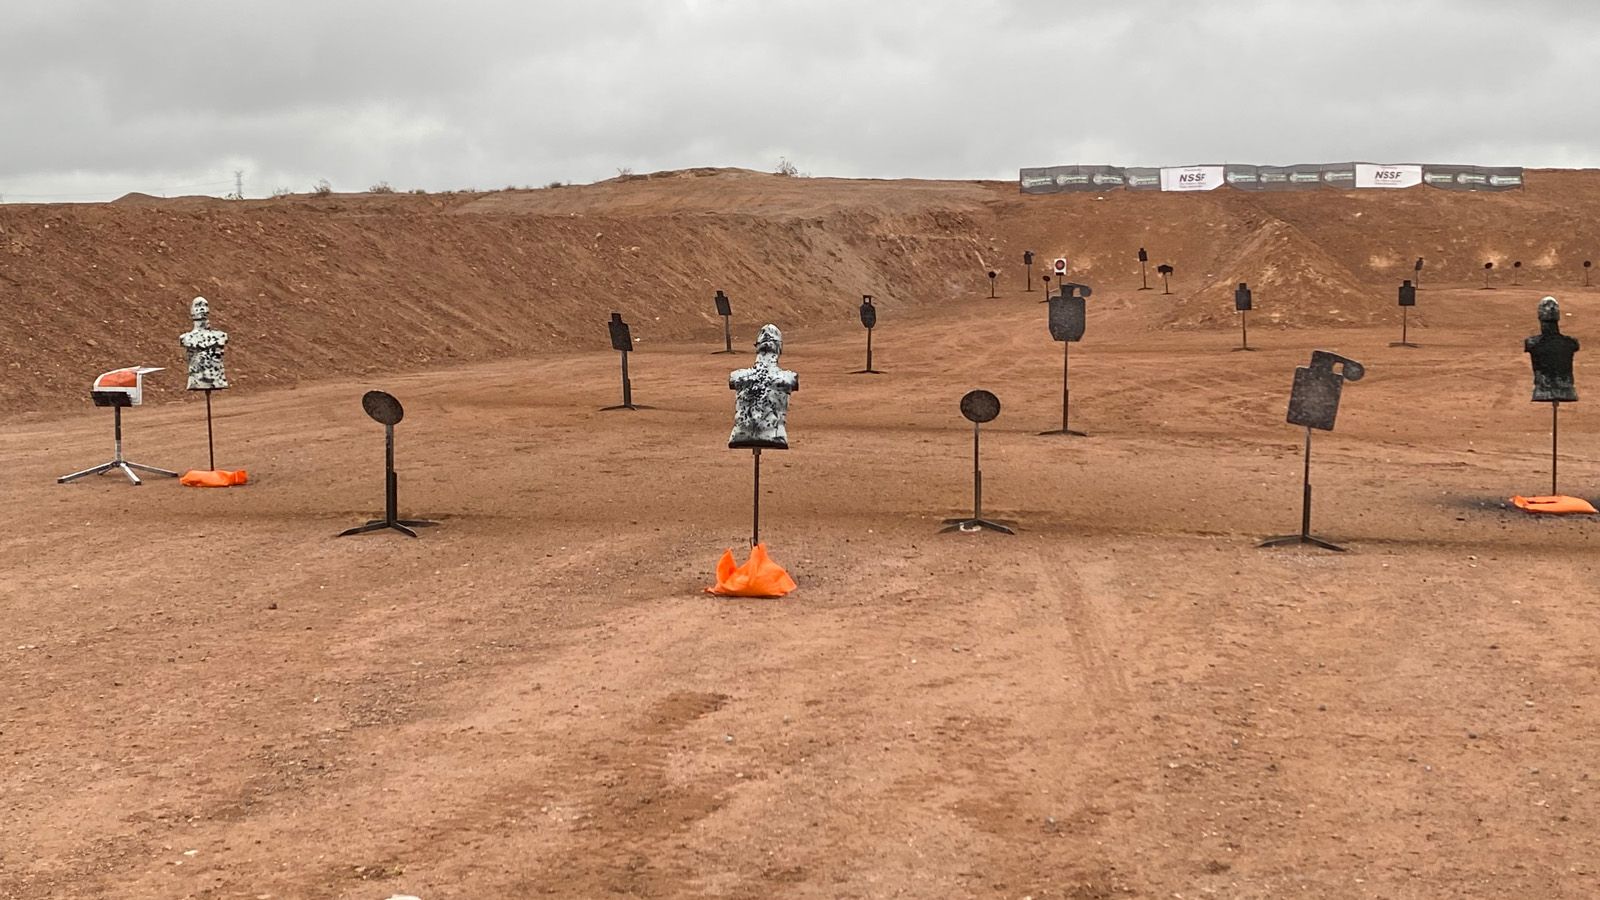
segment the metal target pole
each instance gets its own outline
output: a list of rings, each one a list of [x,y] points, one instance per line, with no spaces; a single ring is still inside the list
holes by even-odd
[[[209,470],[214,471],[216,470],[214,459],[214,443],[212,413],[212,405],[211,401],[212,389],[208,388],[205,392],[207,418],[208,452]]]
[[[1312,497],[1312,488],[1310,480],[1310,472],[1312,429],[1307,426],[1305,441],[1303,488],[1302,528],[1301,535],[1302,541],[1309,541]]]
[[[1552,447],[1551,496],[1558,496],[1557,483],[1558,449],[1558,413],[1560,402],[1552,402]]]
[[[974,520],[982,520],[982,514],[981,503],[982,499],[981,486],[980,452],[980,438],[981,424],[974,421]]]
[[[753,449],[754,478],[753,503],[753,520],[751,546],[755,548],[759,543],[760,501],[760,470],[761,448],[757,447]]]

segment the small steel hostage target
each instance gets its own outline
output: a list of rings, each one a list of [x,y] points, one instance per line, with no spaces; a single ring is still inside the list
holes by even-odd
[[[1516,261],[1513,261],[1512,266],[1513,270],[1512,283],[1513,286],[1520,286],[1520,270],[1522,266],[1522,262],[1520,260]]]
[[[1070,399],[1070,345],[1082,339],[1086,325],[1086,300],[1092,293],[1090,286],[1063,282],[1059,296],[1050,298],[1048,310],[1048,327],[1052,339],[1062,343],[1064,348],[1062,426],[1059,430],[1041,431],[1040,435],[1088,436],[1083,432],[1071,429],[1069,425]]]
[[[418,536],[413,529],[417,527],[435,526],[436,522],[428,520],[402,519],[398,518],[397,477],[394,464],[394,428],[404,417],[403,407],[395,397],[383,391],[369,391],[363,395],[361,403],[366,415],[385,426],[385,518],[370,520],[363,525],[354,527],[341,532],[339,536],[347,536],[389,529],[395,530],[414,538]]]
[[[1583,286],[1587,287],[1591,286],[1590,277],[1590,270],[1592,266],[1592,260],[1584,260],[1582,264],[1584,271],[1584,279]]]
[[[1170,295],[1169,277],[1174,271],[1174,267],[1169,264],[1162,264],[1157,266],[1158,272],[1163,278],[1163,295]]]
[[[1418,257],[1414,264],[1414,285],[1420,289],[1420,274],[1424,267],[1424,258]]]
[[[963,416],[974,424],[974,439],[973,443],[974,463],[973,471],[974,483],[974,511],[970,518],[945,519],[940,533],[956,531],[970,534],[985,529],[1007,534],[1014,534],[1015,530],[999,521],[984,519],[982,512],[982,475],[980,461],[980,442],[981,424],[994,420],[1000,412],[1000,401],[993,393],[981,389],[968,392],[960,401],[960,409]]]
[[[995,299],[996,295],[996,285],[998,274],[996,270],[991,269],[987,273],[991,289],[991,299]]]
[[[1040,275],[1043,283],[1043,289],[1045,296],[1045,300],[1039,302],[1048,302],[1050,294],[1050,285],[1051,277],[1048,273]]]
[[[1494,266],[1493,261],[1488,261],[1483,264],[1484,278],[1484,283],[1480,289],[1486,290],[1493,289],[1490,284],[1490,276]]]
[[[1253,350],[1248,345],[1247,320],[1248,313],[1253,307],[1253,295],[1251,290],[1245,282],[1239,282],[1234,293],[1235,309],[1239,316],[1241,325],[1241,346],[1232,349],[1236,351],[1249,351]]]
[[[1152,289],[1148,286],[1147,279],[1147,271],[1146,266],[1149,258],[1145,247],[1140,247],[1137,252],[1137,258],[1140,264],[1141,270],[1141,286],[1138,290],[1142,291]]]
[[[1410,308],[1416,305],[1416,288],[1411,280],[1404,280],[1398,290],[1398,304],[1402,311],[1402,333],[1400,342],[1392,342],[1389,346],[1416,348],[1418,345],[1408,341],[1408,312]]]
[[[1324,350],[1314,350],[1308,367],[1296,367],[1287,417],[1287,423],[1306,427],[1305,441],[1301,528],[1298,534],[1272,537],[1262,542],[1260,548],[1296,544],[1309,544],[1342,553],[1344,548],[1310,534],[1312,491],[1310,469],[1312,429],[1332,430],[1337,416],[1343,382],[1358,381],[1364,376],[1364,368],[1353,360]]]
[[[633,348],[630,325],[623,321],[621,312],[613,312],[607,324],[612,348],[621,354],[621,367],[622,403],[618,405],[602,407],[600,411],[650,409],[654,407],[633,403],[628,357]]]
[[[866,365],[864,369],[855,371],[850,374],[885,374],[880,370],[876,370],[873,366],[873,348],[872,344],[873,334],[877,319],[877,315],[873,295],[864,294],[859,309],[859,316],[861,324],[866,330]]]
[[[1026,292],[1032,292],[1032,278],[1031,269],[1035,255],[1033,251],[1029,250],[1025,250],[1023,254],[1023,259],[1025,267],[1025,276]]]
[[[724,323],[725,349],[721,351],[714,351],[714,354],[730,354],[734,353],[731,343],[731,300],[722,290],[717,290],[713,299],[717,315],[723,319]]]

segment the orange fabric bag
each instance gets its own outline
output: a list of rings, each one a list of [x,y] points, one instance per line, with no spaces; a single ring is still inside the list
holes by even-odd
[[[1560,495],[1525,498],[1521,496],[1514,496],[1510,501],[1517,507],[1531,513],[1552,514],[1596,514],[1597,510],[1593,505],[1583,499]]]
[[[749,559],[742,565],[736,566],[731,550],[726,550],[717,564],[717,584],[704,590],[708,593],[723,596],[778,598],[794,590],[797,585],[784,569],[769,558],[765,544],[757,544],[752,550]]]
[[[180,483],[187,486],[202,487],[225,487],[248,484],[248,475],[246,470],[190,470],[181,476]]]

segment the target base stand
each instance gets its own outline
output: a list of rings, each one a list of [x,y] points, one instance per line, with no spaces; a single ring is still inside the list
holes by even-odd
[[[980,439],[980,423],[974,421],[974,514],[968,518],[953,518],[943,520],[940,533],[958,532],[965,533],[976,533],[986,529],[1000,533],[1014,535],[1014,529],[1003,523],[983,518],[981,505],[982,495],[981,491],[982,477],[979,465]]]
[[[143,483],[133,470],[138,470],[151,474],[176,478],[181,476],[176,472],[128,461],[124,458],[122,448],[121,405],[114,405],[114,457],[111,461],[77,472],[59,477],[57,483],[68,483],[87,476],[101,474],[116,469],[121,471],[135,487]]]
[[[414,538],[419,537],[414,528],[437,526],[437,522],[429,520],[409,519],[400,519],[397,515],[397,475],[391,470],[387,475],[385,518],[370,520],[364,524],[342,531],[338,536],[348,536],[391,529]]]
[[[631,381],[629,375],[627,351],[621,351],[621,366],[622,404],[608,406],[600,408],[601,411],[654,409],[656,407],[633,403]]]
[[[1054,435],[1088,437],[1087,433],[1069,428],[1070,395],[1069,386],[1070,346],[1071,342],[1064,341],[1063,396],[1062,428],[1038,432],[1038,436],[1049,436]]]
[[[1247,320],[1248,310],[1239,311],[1241,326],[1241,345],[1237,347],[1232,348],[1232,352],[1254,352],[1255,348],[1249,347],[1248,342]]]
[[[1310,469],[1311,429],[1307,428],[1305,448],[1305,459],[1301,529],[1298,534],[1274,536],[1267,539],[1257,545],[1261,548],[1298,545],[1310,545],[1336,552],[1346,552],[1346,548],[1310,534],[1312,488],[1309,478]]]
[[[1418,348],[1421,346],[1408,340],[1408,308],[1402,307],[1403,316],[1402,325],[1402,333],[1401,340],[1396,342],[1390,342],[1388,346],[1393,347]]]
[[[394,427],[405,415],[399,401],[382,391],[369,391],[363,398],[363,407],[372,418],[385,426],[385,518],[370,520],[362,525],[343,530],[338,536],[347,536],[391,529],[414,538],[419,537],[413,528],[433,526],[439,524],[429,520],[403,519],[398,518],[397,484],[398,480],[394,465]]]
[[[873,367],[872,336],[873,328],[867,328],[866,353],[866,365],[865,369],[852,371],[850,374],[885,374],[884,370],[878,370]]]
[[[728,316],[723,316],[725,337],[725,348],[717,351],[713,351],[712,355],[732,354],[736,352],[731,345],[731,318]]]

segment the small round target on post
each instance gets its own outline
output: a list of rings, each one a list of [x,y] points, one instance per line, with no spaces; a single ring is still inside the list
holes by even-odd
[[[964,417],[970,421],[980,424],[989,422],[998,417],[1000,410],[1000,402],[996,395],[986,390],[978,389],[969,392],[962,397],[960,403],[960,409]]]
[[[365,393],[362,398],[361,405],[368,416],[381,424],[388,426],[396,425],[401,422],[404,416],[404,411],[401,403],[394,396],[382,391],[373,390]]]

